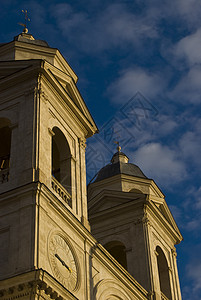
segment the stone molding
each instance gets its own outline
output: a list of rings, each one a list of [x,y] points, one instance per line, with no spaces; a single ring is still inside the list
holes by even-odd
[[[48,130],[49,134],[53,137],[55,134],[51,128],[48,128]]]
[[[78,139],[80,147],[85,150],[86,150],[86,139],[82,138],[80,138]]]
[[[151,226],[151,223],[149,218],[148,217],[147,213],[145,213],[144,216],[141,217],[136,219],[133,223],[134,225],[143,224],[149,226]]]
[[[176,248],[174,247],[175,248],[171,249],[172,254],[176,259],[177,255]]]
[[[50,296],[46,298],[48,299],[48,298],[52,299],[59,300],[65,299],[62,296],[58,295],[58,293],[50,286],[42,280],[38,279],[39,280],[33,280],[26,283],[19,284],[5,289],[0,290],[0,299],[5,300],[17,299],[22,298],[26,296],[37,295],[39,294],[39,292],[43,291],[46,296]]]
[[[0,300],[10,300],[23,298],[29,296],[31,300],[31,295],[37,295],[38,299],[45,299],[50,300],[48,299],[62,300],[67,299],[71,300],[76,300],[78,299],[69,292],[70,291],[65,290],[61,294],[61,288],[55,280],[46,272],[41,269],[36,271],[28,272],[26,278],[25,274],[14,277],[3,281],[6,287],[0,290]],[[10,281],[10,286],[8,285]],[[12,284],[15,283],[15,285]],[[58,286],[58,290],[57,287]]]

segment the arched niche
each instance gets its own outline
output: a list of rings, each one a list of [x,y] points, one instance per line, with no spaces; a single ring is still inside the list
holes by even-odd
[[[127,270],[127,264],[126,249],[125,245],[121,242],[117,241],[113,241],[106,243],[104,246],[109,253]]]
[[[11,146],[11,137],[12,131],[10,127],[11,123],[10,120],[9,120],[5,118],[0,118],[0,162],[0,172],[1,176],[0,180],[1,182],[8,181],[9,177],[10,160]]]
[[[71,195],[71,154],[69,145],[63,133],[58,127],[54,127],[52,130],[54,134],[53,133],[52,140],[52,175]]]
[[[158,245],[156,248],[157,255],[157,259],[159,278],[161,292],[169,299],[172,299],[171,292],[170,281],[168,264],[167,260],[163,251]]]

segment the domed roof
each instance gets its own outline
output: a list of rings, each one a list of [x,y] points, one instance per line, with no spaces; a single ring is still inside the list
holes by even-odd
[[[114,154],[111,160],[111,163],[102,168],[97,174],[96,178],[93,182],[97,182],[105,179],[119,174],[123,174],[138,177],[143,178],[147,178],[138,166],[134,164],[130,163],[128,163],[128,157],[122,152],[118,151],[118,152]]]

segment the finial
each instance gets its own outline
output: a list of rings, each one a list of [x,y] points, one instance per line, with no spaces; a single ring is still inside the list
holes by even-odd
[[[30,21],[30,18],[28,18],[28,11],[26,10],[22,10],[22,12],[24,15],[25,19],[25,23],[17,23],[25,28],[23,30],[24,33],[28,33],[27,22]]]
[[[121,148],[119,144],[120,144],[119,141],[114,141],[115,144],[117,144],[117,148],[116,148],[119,153],[121,150]]]

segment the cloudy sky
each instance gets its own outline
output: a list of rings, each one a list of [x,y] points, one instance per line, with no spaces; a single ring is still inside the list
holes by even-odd
[[[42,39],[47,41],[51,47],[58,48],[79,76],[78,87],[101,132],[88,141],[87,160],[87,177],[89,181],[102,166],[108,163],[115,150],[114,140],[118,140],[124,152],[130,157],[130,162],[137,163],[148,177],[153,178],[166,195],[166,199],[184,237],[184,241],[177,247],[179,270],[183,299],[201,300],[201,236],[200,232],[201,224],[201,139],[201,49],[201,0],[133,0],[117,1],[96,0],[70,1],[30,1],[0,0],[0,19],[1,25],[0,42],[8,42],[23,29],[17,24],[24,21],[21,9],[28,9],[31,21],[28,26],[30,32],[37,39]]]

